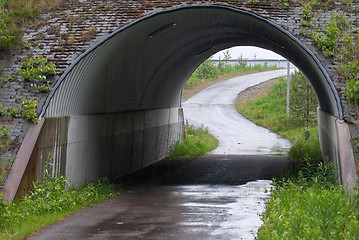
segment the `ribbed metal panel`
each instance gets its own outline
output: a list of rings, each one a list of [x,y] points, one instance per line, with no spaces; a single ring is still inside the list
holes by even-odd
[[[200,6],[196,7],[185,7],[158,13],[141,19],[115,32],[90,49],[71,65],[67,72],[62,76],[47,100],[41,116],[62,116],[132,111],[178,107],[180,103],[180,94],[187,78],[201,62],[219,50],[238,45],[249,45],[262,47],[278,53],[287,58],[301,70],[310,80],[317,94],[321,109],[335,116],[343,117],[338,95],[328,75],[313,53],[285,30],[267,20],[247,12],[226,7],[214,6]]]

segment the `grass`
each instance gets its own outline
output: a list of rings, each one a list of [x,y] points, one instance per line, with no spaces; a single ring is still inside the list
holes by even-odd
[[[120,194],[115,189],[114,185],[108,183],[106,179],[102,179],[76,188],[69,188],[67,180],[63,177],[52,177],[45,174],[45,179],[34,184],[34,187],[30,194],[26,196],[23,200],[16,201],[9,203],[0,201],[0,239],[22,239],[32,233],[44,227],[60,220],[70,214],[88,206],[93,205],[106,199]]]
[[[202,127],[196,129],[190,126],[185,127],[186,136],[185,140],[175,143],[170,152],[169,157],[170,159],[179,158],[187,158],[195,156],[199,156],[214,149],[219,145],[217,139],[212,136],[208,131],[209,130]]]
[[[58,5],[62,3],[62,0],[0,0],[0,28],[0,32],[3,31],[3,37],[0,43],[0,50],[4,50],[8,51],[13,49],[24,44],[22,40],[22,28],[40,24],[41,21],[40,16],[42,12],[54,10]],[[1,12],[2,8],[6,10]]]
[[[358,193],[357,191],[352,199],[342,187],[333,184],[334,180],[331,166],[322,164],[313,164],[307,161],[298,168],[298,171],[292,176],[275,181],[271,193],[271,197],[266,206],[266,211],[262,214],[263,226],[258,230],[257,240],[278,239],[359,239],[358,202]]]
[[[253,100],[242,102],[237,101],[235,105],[236,109],[245,117],[258,125],[262,126],[273,131],[290,140],[293,144],[293,146],[289,152],[289,154],[292,158],[294,160],[300,161],[308,157],[315,162],[320,162],[321,158],[321,153],[319,144],[318,129],[316,125],[316,119],[311,120],[307,126],[306,123],[302,118],[299,122],[295,116],[291,117],[286,116],[286,81],[282,78],[272,86],[269,94]],[[302,103],[298,103],[300,106]]]

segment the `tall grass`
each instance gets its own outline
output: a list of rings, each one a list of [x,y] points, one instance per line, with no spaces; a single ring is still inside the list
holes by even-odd
[[[358,203],[357,205],[358,193],[355,194],[353,202],[348,194],[342,187],[334,185],[334,176],[331,165],[317,164],[313,164],[309,161],[306,161],[295,175],[274,182],[271,197],[266,206],[266,211],[262,214],[263,226],[259,229],[257,239],[261,240],[274,239],[339,239],[359,239]]]
[[[170,159],[179,158],[186,158],[201,155],[214,149],[219,145],[217,139],[212,136],[208,131],[208,129],[202,127],[197,129],[190,126],[185,127],[186,136],[185,140],[177,142],[171,149],[169,156]]]

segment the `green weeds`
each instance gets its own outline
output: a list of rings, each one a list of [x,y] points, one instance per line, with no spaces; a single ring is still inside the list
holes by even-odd
[[[171,149],[169,156],[170,159],[179,158],[186,158],[194,156],[198,156],[210,151],[214,149],[218,146],[218,142],[208,131],[208,129],[200,128],[196,129],[190,126],[185,127],[186,136],[185,140],[176,143]]]
[[[9,125],[6,127],[2,125],[0,125],[0,139],[4,139],[8,138],[9,134],[10,127],[9,126]]]
[[[337,69],[342,81],[346,82],[346,91],[345,95],[349,101],[359,102],[359,92],[358,88],[359,72],[358,64],[359,58],[359,35],[356,29],[352,29],[350,26],[350,20],[346,14],[335,14],[331,17],[329,22],[325,25],[323,31],[314,30],[320,28],[317,23],[316,19],[312,20],[313,15],[311,11],[310,3],[313,5],[313,1],[303,7],[301,13],[303,18],[301,21],[302,24],[301,33],[305,35],[311,36],[322,52],[328,57],[337,59],[340,63],[340,65]],[[343,3],[344,4],[352,5],[350,3]]]
[[[5,116],[9,117],[18,118],[22,117],[35,124],[37,123],[37,118],[36,109],[38,104],[38,100],[34,99],[27,98],[22,100],[21,105],[17,108],[12,107],[6,108],[4,108],[1,103],[0,106],[0,116]]]
[[[266,211],[262,214],[262,218],[264,225],[259,229],[257,239],[359,239],[359,225],[357,207],[353,204],[350,198],[343,188],[333,185],[333,174],[331,165],[317,164],[312,164],[311,161],[306,161],[300,166],[299,170],[296,174],[278,181],[276,180],[273,185],[270,201],[267,202]]]
[[[38,100],[26,98],[22,100],[22,103],[20,107],[20,112],[23,117],[35,124],[37,124],[37,118],[36,109],[38,104]]]
[[[105,199],[118,195],[115,189],[114,185],[109,184],[105,178],[95,182],[87,184],[78,188],[69,188],[67,180],[61,176],[52,176],[46,173],[44,179],[35,183],[32,192],[22,200],[11,203],[0,201],[0,239],[21,239],[31,233],[47,225],[57,221],[71,213],[83,208],[97,203]]]
[[[315,42],[316,42],[318,46],[323,52],[326,56],[333,57],[335,54],[336,48],[339,40],[338,39],[340,31],[340,29],[337,23],[333,17],[331,17],[329,24],[324,27],[324,31],[322,32],[317,33],[313,33],[313,38]]]
[[[0,51],[13,49],[14,47],[24,45],[26,48],[26,44],[27,43],[23,44],[22,37],[22,32],[21,28],[24,26],[36,25],[40,24],[41,16],[42,11],[50,11],[56,8],[62,1],[60,0],[0,0]]]
[[[54,64],[50,63],[48,63],[47,59],[41,56],[38,58],[31,58],[21,63],[21,66],[19,70],[18,69],[18,74],[25,80],[31,82],[31,86],[40,91],[48,92],[51,91],[50,83],[52,83],[50,81],[46,81],[48,76],[57,74],[56,73],[56,68]],[[47,83],[43,84],[42,83],[42,82],[46,82]]]

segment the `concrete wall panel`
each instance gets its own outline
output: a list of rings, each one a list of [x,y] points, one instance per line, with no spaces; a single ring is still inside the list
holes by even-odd
[[[41,177],[47,163],[50,162],[49,153],[53,155],[52,161],[54,174],[62,174],[69,178],[70,185],[79,185],[89,181],[94,180],[100,177],[106,176],[112,179],[131,173],[140,169],[163,158],[168,155],[169,146],[174,142],[180,140],[183,136],[183,118],[182,109],[176,108],[172,109],[166,109],[121,113],[85,115],[55,118],[46,118],[37,143],[37,149],[36,153],[37,159],[36,170],[38,177]]]
[[[338,145],[337,133],[336,122],[336,118],[333,116],[325,112],[318,108],[318,130],[320,142],[320,145],[324,159],[328,162],[330,161],[334,163],[335,168],[335,173],[338,180],[341,179],[339,166]]]

